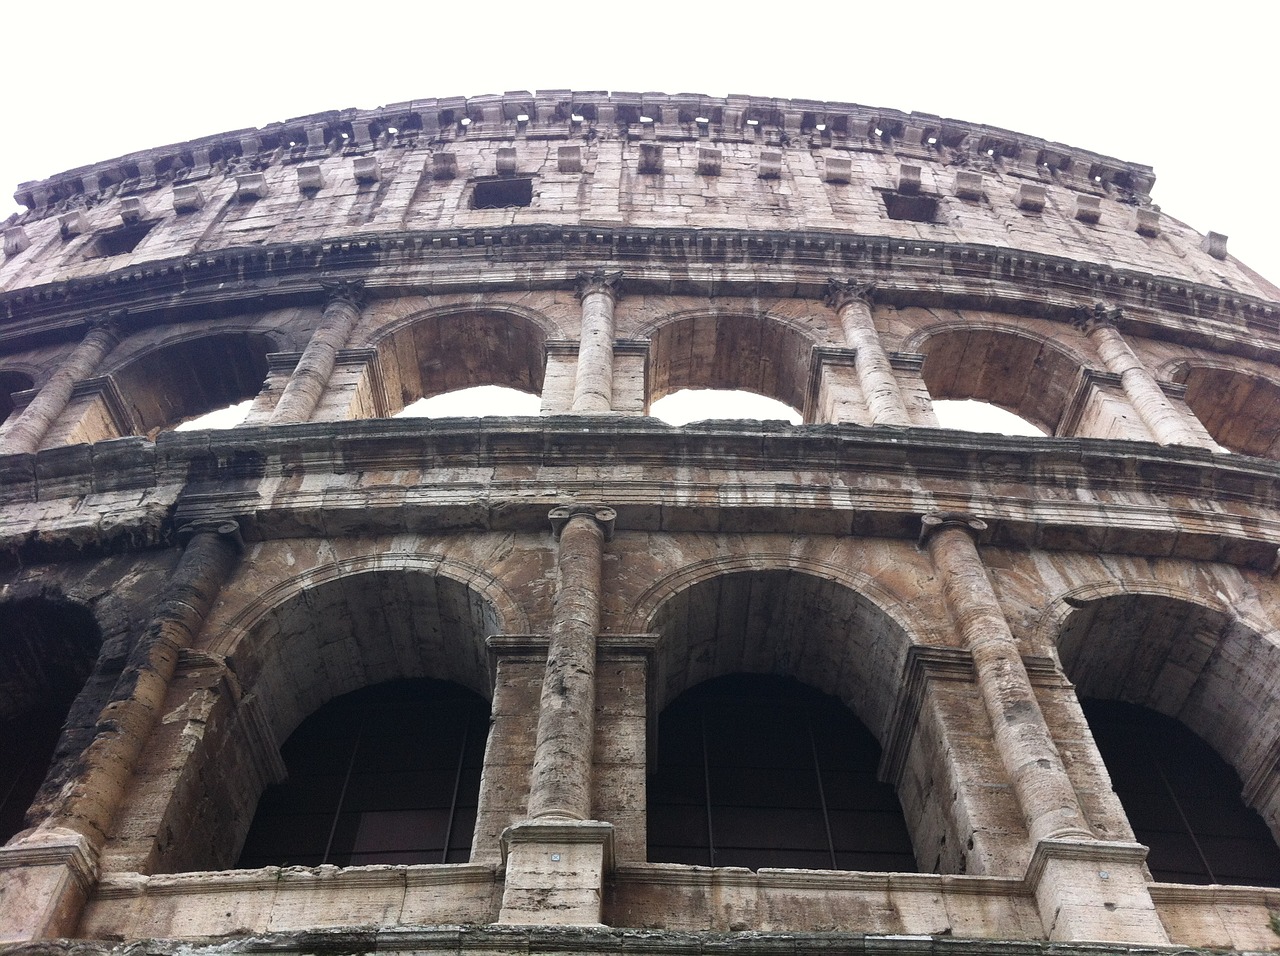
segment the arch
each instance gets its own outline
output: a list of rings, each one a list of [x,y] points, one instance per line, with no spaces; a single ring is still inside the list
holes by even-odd
[[[123,399],[133,416],[135,425],[144,433],[153,434],[165,427],[258,395],[268,371],[267,355],[275,350],[275,342],[269,334],[255,331],[227,329],[210,332],[185,332],[131,356],[128,360],[115,366],[112,375]]]
[[[932,399],[977,399],[1007,410],[1043,429],[1049,435],[1055,434],[1076,387],[1081,369],[1087,364],[1083,357],[1045,336],[1002,323],[986,322],[979,323],[934,325],[917,331],[904,346],[907,350],[926,354],[922,375]]]
[[[239,862],[239,867],[452,863],[469,862],[490,708],[481,697],[454,684],[426,679],[383,682],[334,698],[306,718],[280,750],[289,776],[265,791],[258,804]]]
[[[388,414],[394,414],[413,401],[469,387],[483,385],[500,385],[540,395],[545,367],[544,353],[546,340],[556,331],[554,324],[533,310],[505,305],[478,305],[467,307],[457,306],[418,312],[379,331],[368,344],[377,350]]]
[[[34,378],[30,375],[11,369],[0,369],[0,424],[4,423],[16,406],[11,396],[15,393],[25,391],[34,387]]]
[[[1041,621],[1041,630],[1056,626],[1056,644],[1064,671],[1075,685],[1078,696],[1136,704],[1177,720],[1216,751],[1244,781],[1243,800],[1261,814],[1275,836],[1280,839],[1280,781],[1275,777],[1280,745],[1275,739],[1274,728],[1280,721],[1280,692],[1266,676],[1280,668],[1280,640],[1269,630],[1234,613],[1222,599],[1203,597],[1179,588],[1143,582],[1086,585],[1058,598]]]
[[[914,872],[917,866],[902,810],[892,786],[876,780],[881,751],[873,736],[841,702],[789,677],[733,674],[709,680],[683,693],[660,715],[656,758],[648,789],[648,861],[707,865]]]
[[[102,643],[102,634],[91,612],[82,605],[62,599],[40,597],[0,602],[0,739],[5,743],[0,749],[0,844],[23,828],[25,814],[50,768],[69,710],[89,677]]]
[[[660,634],[654,661],[656,691],[652,709],[659,711],[686,690],[706,680],[732,673],[767,674],[792,677],[840,700],[851,709],[879,741],[886,735],[910,641],[909,630],[868,595],[876,589],[856,590],[836,577],[815,572],[816,565],[790,567],[766,560],[742,562],[708,562],[699,567],[683,569],[651,588],[640,600],[635,616],[648,610],[645,629]]]
[[[1170,370],[1174,381],[1186,387],[1185,402],[1218,444],[1234,452],[1280,460],[1280,380],[1220,363],[1197,361],[1178,361]]]
[[[675,313],[637,332],[650,338],[649,402],[682,388],[743,390],[758,393],[800,410],[804,410],[812,347],[819,344],[808,327],[770,314],[712,310]]]

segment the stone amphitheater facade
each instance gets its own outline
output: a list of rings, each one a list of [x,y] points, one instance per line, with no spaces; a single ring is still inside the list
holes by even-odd
[[[1260,950],[1280,946],[1280,584],[1280,291],[1227,254],[1225,236],[1198,234],[1151,204],[1151,169],[1017,133],[933,116],[811,101],[543,91],[326,113],[131,155],[19,187],[0,262],[0,709],[11,742],[50,735],[0,854],[0,937],[19,952],[527,953],[1090,952],[1160,947]],[[459,753],[440,861],[328,855],[344,817],[335,809],[323,858],[304,866],[252,843],[255,814],[305,777],[289,748],[324,713],[311,750],[324,759],[362,707],[403,695],[442,700],[432,718],[377,735],[407,754],[478,698],[481,727]],[[1175,804],[1206,872],[1178,878],[1177,855],[1117,790],[1131,767],[1103,760],[1102,731],[1082,699],[1177,723],[1226,763],[1198,775],[1227,794]],[[834,757],[816,772],[826,844],[801,848],[816,817],[799,763],[712,768],[722,736],[765,750],[773,698],[808,692],[870,735],[861,783]],[[796,408],[805,424],[719,420],[676,429],[647,416],[652,401],[681,388],[750,389]],[[686,775],[701,798],[657,806],[680,704],[707,687],[730,688],[740,715],[702,739]],[[489,383],[540,395],[540,417],[423,419],[392,417],[415,399]],[[973,397],[1040,425],[1042,439],[940,429],[933,401]],[[238,428],[174,432],[174,423],[246,398],[252,409]],[[909,841],[890,867],[864,864],[893,817]],[[782,751],[818,755],[852,734],[812,728]],[[832,809],[836,787],[887,789],[876,808]],[[732,814],[711,800],[713,774],[737,781]],[[1188,824],[1195,802],[1240,824]],[[1262,860],[1235,877],[1211,858]]]

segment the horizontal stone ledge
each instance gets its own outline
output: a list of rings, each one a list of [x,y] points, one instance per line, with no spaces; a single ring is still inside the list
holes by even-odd
[[[448,231],[370,233],[329,241],[236,248],[131,265],[116,272],[13,289],[0,293],[0,342],[11,345],[48,337],[76,338],[83,321],[106,310],[128,308],[127,323],[146,325],[211,317],[236,309],[263,309],[281,301],[320,300],[325,293],[315,276],[360,278],[371,296],[571,288],[576,273],[604,262],[625,271],[628,290],[663,294],[805,296],[820,300],[832,275],[848,274],[876,282],[877,303],[983,309],[1070,321],[1078,308],[1103,299],[1126,310],[1123,325],[1157,337],[1164,326],[1208,344],[1223,338],[1245,354],[1274,356],[1280,342],[1258,342],[1258,334],[1280,337],[1280,304],[1216,287],[1093,263],[993,246],[922,241],[826,231],[791,232],[642,227],[587,228],[575,223]]]

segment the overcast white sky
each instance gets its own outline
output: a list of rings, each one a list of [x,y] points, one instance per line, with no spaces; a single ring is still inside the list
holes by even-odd
[[[1226,2],[1190,5],[1123,2],[1030,4],[905,0],[893,3],[699,3],[644,0],[622,3],[401,3],[230,2],[191,4],[142,0],[120,5],[75,0],[35,3],[6,3],[0,16],[4,145],[0,152],[0,218],[19,208],[8,199],[17,184],[127,152],[330,109],[368,107],[417,98],[544,88],[752,94],[833,100],[927,112],[1010,128],[1156,167],[1155,199],[1166,211],[1197,229],[1227,233],[1231,252],[1273,280],[1280,280],[1280,244],[1271,221],[1277,207],[1270,163],[1280,154],[1280,125],[1275,118],[1276,21],[1267,4]]]

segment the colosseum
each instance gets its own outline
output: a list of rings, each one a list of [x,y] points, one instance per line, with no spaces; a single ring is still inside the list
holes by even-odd
[[[745,97],[542,91],[324,113],[129,155],[19,186],[0,261],[0,934],[9,954],[555,956],[994,956],[1280,949],[1280,289],[1153,204],[1151,168],[977,123],[845,104]],[[675,427],[651,416],[652,403],[684,389],[754,391],[793,409],[801,423],[728,418]],[[479,386],[527,392],[538,415],[400,416],[417,401]],[[1026,438],[941,427],[938,408],[971,399],[1015,413],[1040,434]],[[248,412],[235,428],[212,429],[198,416],[240,402]]]

